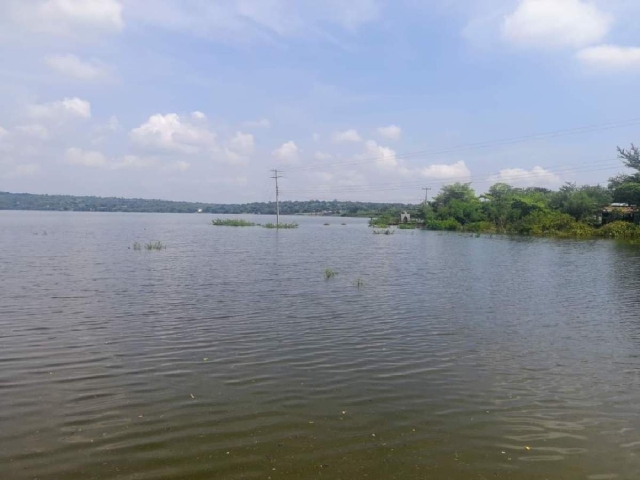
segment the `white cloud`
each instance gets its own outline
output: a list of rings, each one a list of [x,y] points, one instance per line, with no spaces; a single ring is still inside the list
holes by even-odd
[[[63,75],[85,81],[93,81],[108,78],[109,74],[109,69],[105,66],[95,61],[87,62],[83,61],[75,55],[67,54],[69,55],[62,55],[50,56],[45,59],[45,63],[53,70]]]
[[[514,43],[523,45],[547,47],[569,47],[580,48],[600,41],[608,34],[613,22],[613,16],[598,9],[593,3],[582,0],[521,0],[516,10],[505,18],[503,26],[503,34],[506,39]]]
[[[178,152],[186,154],[200,154],[215,149],[216,134],[208,129],[206,125],[196,124],[182,118],[177,114],[172,113],[164,115],[157,114],[150,117],[147,122],[129,132],[131,140],[137,145],[144,148]]]
[[[32,125],[19,126],[15,128],[16,133],[17,133],[44,141],[50,139],[50,134],[48,129],[42,125],[38,124],[30,124]]]
[[[425,178],[443,180],[459,181],[462,182],[470,180],[471,176],[471,173],[464,161],[459,161],[451,165],[443,164],[430,165],[430,166],[419,169],[419,174]]]
[[[514,168],[501,170],[498,174],[490,177],[491,182],[496,183],[506,183],[513,186],[524,187],[551,187],[559,185],[562,182],[559,176],[539,166],[537,166],[530,170],[519,168]]]
[[[387,170],[395,169],[402,166],[396,157],[396,152],[390,148],[378,145],[375,141],[371,140],[365,141],[365,154],[359,158],[375,160],[376,167]]]
[[[617,71],[631,69],[640,69],[640,47],[625,47],[614,45],[598,45],[600,46],[589,47],[579,51],[576,56],[582,63],[592,68],[600,70],[613,70]]]
[[[261,119],[243,122],[243,126],[247,128],[269,128],[271,127],[271,123],[268,119],[264,118]]]
[[[379,127],[377,130],[380,136],[390,140],[400,140],[402,135],[402,129],[395,125],[391,125],[386,127]]]
[[[331,160],[333,157],[333,155],[327,153],[321,152],[316,152],[314,155],[314,159],[321,161]]]
[[[113,115],[109,118],[109,119],[106,125],[106,128],[110,131],[116,131],[120,129],[120,123],[117,116]]]
[[[0,127],[0,138],[7,136],[9,132],[5,129],[2,127]]]
[[[246,156],[253,154],[254,150],[254,138],[252,134],[243,133],[239,131],[235,135],[229,142],[229,148],[235,152],[241,155]]]
[[[331,137],[334,143],[360,142],[363,140],[355,129],[351,129],[341,132],[337,132]]]
[[[107,164],[107,159],[102,153],[95,151],[87,151],[77,148],[68,148],[65,154],[65,160],[67,164],[88,167],[105,167]]]
[[[58,101],[42,104],[31,105],[28,110],[31,117],[39,119],[47,119],[60,120],[64,118],[79,118],[86,119],[91,118],[91,106],[89,102],[76,97],[72,98],[68,98]]]
[[[292,141],[290,141],[285,143],[280,147],[272,152],[273,157],[281,163],[286,164],[292,164],[297,162],[301,151],[297,145]]]
[[[205,114],[203,112],[199,111],[195,111],[191,113],[192,118],[193,118],[197,120],[206,120],[207,118]]]
[[[69,37],[83,34],[94,35],[98,33],[108,33],[119,32],[124,28],[123,11],[123,4],[118,0],[3,0],[7,3],[2,6],[10,27],[46,34]]]

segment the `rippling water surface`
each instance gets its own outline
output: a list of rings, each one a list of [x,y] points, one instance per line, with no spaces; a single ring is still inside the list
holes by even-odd
[[[363,220],[341,219],[300,218],[298,231],[212,227],[207,215],[0,212],[0,479],[9,479],[478,479],[640,479],[640,249],[603,241],[584,242],[497,238],[402,230],[391,236],[373,236]],[[135,241],[161,240],[169,248],[151,252],[129,249]],[[324,280],[326,267],[339,272],[333,280]],[[365,282],[361,289],[353,285],[360,276]]]

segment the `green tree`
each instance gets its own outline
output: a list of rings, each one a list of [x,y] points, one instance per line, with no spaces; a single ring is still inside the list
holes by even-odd
[[[614,201],[622,203],[626,203],[637,206],[640,205],[640,183],[633,183],[629,182],[623,184],[614,190]]]

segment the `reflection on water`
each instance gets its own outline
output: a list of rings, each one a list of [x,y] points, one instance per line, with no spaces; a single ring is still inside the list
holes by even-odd
[[[640,249],[604,241],[584,242],[499,238],[403,231],[393,236],[373,236],[363,220],[329,220],[302,217],[299,230],[277,232],[258,228],[213,228],[206,215],[101,214],[0,212],[0,479],[305,479],[309,478],[452,479],[636,479],[640,470]],[[160,239],[169,249],[160,252],[132,251],[132,243]],[[333,268],[339,275],[327,282],[324,269]],[[362,289],[352,285],[359,276],[366,282]]]

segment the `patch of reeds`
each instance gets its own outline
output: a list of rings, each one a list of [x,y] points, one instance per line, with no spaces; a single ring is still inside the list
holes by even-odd
[[[139,242],[135,242],[133,245],[133,250],[137,251],[141,251],[142,250],[142,246]]]
[[[144,245],[145,249],[149,251],[158,250],[162,250],[166,249],[166,246],[164,245],[159,241],[154,241],[156,242],[151,242],[147,243]]]
[[[210,223],[214,226],[218,226],[239,227],[253,227],[257,224],[250,222],[241,219],[215,219]]]
[[[330,279],[334,278],[337,274],[338,273],[331,269],[326,269],[325,272],[325,279],[329,280]]]
[[[365,284],[361,277],[360,277],[354,282],[354,286],[358,288],[362,288]]]
[[[416,226],[417,225],[408,223],[409,224],[399,224],[397,228],[401,230],[412,230],[416,229]]]
[[[393,230],[389,229],[384,229],[386,230],[373,230],[374,235],[393,235],[395,232]]]
[[[264,228],[271,229],[294,229],[298,228],[298,224],[294,222],[295,223],[280,223],[279,225],[272,223],[268,223],[264,225]]]

